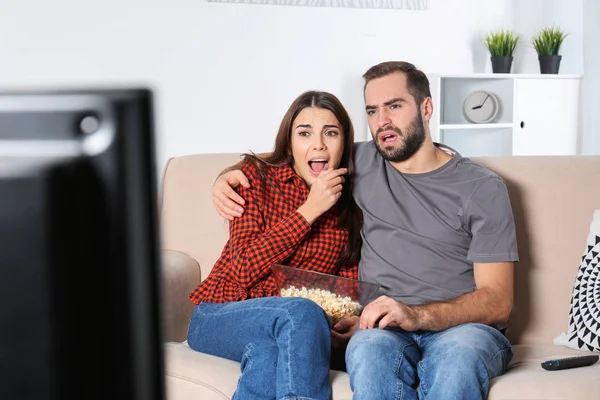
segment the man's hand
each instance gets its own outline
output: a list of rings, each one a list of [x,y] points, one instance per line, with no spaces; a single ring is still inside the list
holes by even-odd
[[[420,314],[418,309],[412,308],[392,298],[385,296],[381,296],[375,300],[363,309],[360,319],[360,329],[372,329],[378,323],[380,329],[387,327],[394,327],[401,328],[406,331],[415,331],[421,328]]]
[[[422,330],[436,332],[442,331],[458,325],[473,322],[490,325],[507,322],[510,316],[513,302],[513,262],[499,262],[495,263],[474,263],[474,276],[477,289],[471,292],[445,302],[436,302],[410,307],[386,296],[382,296],[366,306],[361,314],[360,323],[360,329],[371,329],[379,322],[379,328],[392,327],[399,327],[406,331]]]
[[[332,338],[332,347],[336,348],[346,346],[350,338],[359,327],[359,316],[353,316],[341,320],[334,325],[331,332]]]
[[[241,185],[246,188],[250,187],[249,181],[244,173],[239,170],[233,170],[222,175],[217,179],[212,189],[212,199],[218,214],[224,218],[231,221],[236,217],[240,217],[243,212],[243,208],[240,206],[245,204],[244,199],[237,194],[233,189]]]

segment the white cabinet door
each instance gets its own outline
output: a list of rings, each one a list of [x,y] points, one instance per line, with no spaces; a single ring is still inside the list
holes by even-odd
[[[517,78],[515,84],[515,115],[513,135],[513,155],[577,155],[578,131],[579,79],[564,78],[546,78]]]

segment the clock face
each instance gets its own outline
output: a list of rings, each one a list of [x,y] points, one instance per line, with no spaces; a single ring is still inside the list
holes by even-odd
[[[499,107],[499,103],[497,97],[490,92],[482,91],[477,91],[468,95],[463,104],[463,111],[466,119],[473,123],[488,123],[492,121],[498,113]]]

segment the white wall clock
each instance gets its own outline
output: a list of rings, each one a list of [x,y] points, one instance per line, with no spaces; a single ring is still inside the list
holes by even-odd
[[[485,91],[475,91],[468,95],[463,104],[463,112],[466,119],[473,123],[487,123],[492,122],[497,115],[499,110],[499,100],[493,93]]]

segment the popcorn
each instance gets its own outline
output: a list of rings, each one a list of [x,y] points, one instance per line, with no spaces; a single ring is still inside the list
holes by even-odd
[[[332,324],[336,324],[338,321],[347,317],[360,314],[361,306],[358,302],[354,301],[348,296],[341,296],[327,290],[319,289],[307,289],[306,287],[298,288],[292,285],[281,289],[280,292],[281,297],[302,297],[311,300],[320,306],[327,314],[331,318]]]

